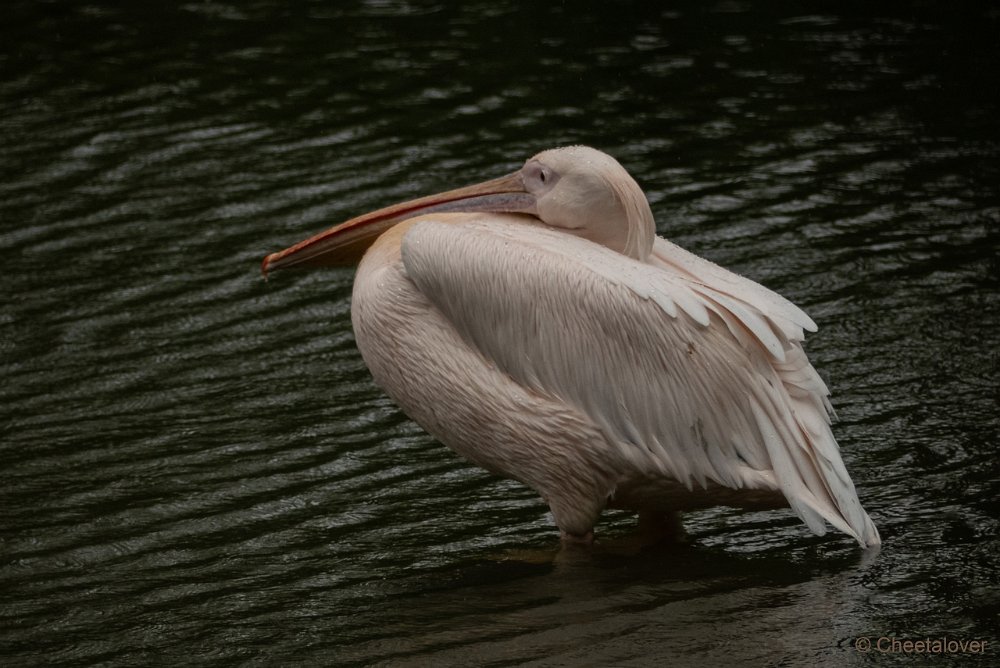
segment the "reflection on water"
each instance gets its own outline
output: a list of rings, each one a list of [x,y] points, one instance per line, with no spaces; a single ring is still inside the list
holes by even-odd
[[[402,606],[396,615],[379,614],[379,629],[373,631],[364,612],[347,620],[356,639],[343,657],[362,663],[378,658],[400,665],[424,665],[430,660],[458,666],[471,651],[491,661],[516,663],[544,656],[557,665],[641,665],[654,657],[675,657],[678,665],[703,665],[705,661],[741,658],[753,665],[849,659],[850,641],[871,621],[858,613],[868,594],[854,571],[875,557],[873,553],[825,562],[821,559],[810,568],[781,557],[762,557],[750,563],[742,557],[702,549],[676,548],[670,551],[629,556],[562,553],[554,564],[530,566],[522,562],[494,562],[467,567],[457,575],[450,570],[444,583],[433,575],[423,575],[416,604]],[[816,638],[823,638],[826,646],[817,651]]]
[[[590,8],[471,3],[459,9],[389,0],[336,8],[263,2],[121,7],[13,2],[0,29],[4,113],[0,121],[0,245],[6,261],[0,327],[3,484],[0,488],[0,651],[9,663],[238,662],[645,665],[653,658],[689,666],[741,657],[751,664],[837,665],[865,661],[852,645],[859,636],[997,638],[998,481],[1000,176],[997,90],[987,79],[998,63],[998,13],[924,4],[903,14],[698,3],[668,10],[637,2]],[[788,513],[700,512],[686,519],[695,545],[668,553],[554,553],[556,534],[544,506],[528,490],[465,465],[411,423],[374,387],[354,346],[349,320],[350,271],[333,271],[262,281],[256,272],[261,256],[365,209],[503,173],[544,147],[573,142],[590,143],[615,155],[644,185],[665,237],[775,288],[804,307],[820,326],[808,349],[833,391],[844,457],[886,542],[880,553],[864,554],[839,536],[813,537]],[[629,516],[610,513],[598,529],[611,545],[631,529]],[[994,663],[995,655],[934,658]]]

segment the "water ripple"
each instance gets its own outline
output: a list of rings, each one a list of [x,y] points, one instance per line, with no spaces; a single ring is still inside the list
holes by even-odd
[[[435,665],[482,663],[645,665],[650,656],[670,656],[680,665],[732,662],[834,665],[856,662],[852,639],[876,632],[989,639],[1000,596],[992,582],[1000,520],[998,390],[999,106],[980,75],[997,69],[996,13],[963,13],[933,1],[900,18],[878,8],[810,14],[789,6],[754,13],[741,3],[685,4],[667,10],[637,1],[579,12],[560,5],[471,4],[460,7],[386,0],[341,7],[288,7],[259,0],[160,7],[62,6],[14,1],[1,28],[5,112],[0,124],[0,245],[6,260],[0,327],[0,445],[5,473],[0,495],[0,576],[4,654],[13,664],[280,663]],[[662,235],[782,292],[804,307],[821,326],[806,345],[832,390],[845,460],[886,541],[880,555],[863,555],[838,537],[812,537],[789,513],[708,510],[686,518],[695,545],[670,553],[628,553],[621,547],[635,520],[610,512],[599,529],[609,547],[587,554],[558,553],[548,508],[529,490],[466,465],[414,425],[374,386],[355,347],[350,325],[351,271],[339,270],[262,280],[257,272],[262,255],[373,207],[506,173],[539,149],[570,143],[589,143],[614,153],[646,189]]]

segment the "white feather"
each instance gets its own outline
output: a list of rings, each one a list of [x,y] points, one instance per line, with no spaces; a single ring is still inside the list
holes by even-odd
[[[817,533],[824,532],[823,518],[868,546],[879,543],[877,531],[861,507],[829,427],[825,386],[801,352],[802,327],[814,331],[815,325],[801,310],[763,287],[657,239],[650,263],[629,259],[606,248],[516,216],[466,214],[458,218],[441,215],[419,218],[405,233],[400,251],[406,275],[465,343],[514,382],[543,398],[563,403],[592,422],[626,465],[642,476],[668,475],[689,489],[712,487],[780,489],[796,513]]]

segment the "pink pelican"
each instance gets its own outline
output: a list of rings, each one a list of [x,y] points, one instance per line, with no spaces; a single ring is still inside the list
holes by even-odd
[[[656,235],[652,212],[641,188],[615,159],[591,147],[575,146],[543,151],[508,176],[387,207],[355,218],[263,259],[263,273],[290,267],[354,263],[363,253],[353,286],[352,321],[358,347],[377,384],[431,435],[481,467],[531,486],[545,500],[564,541],[592,543],[594,526],[605,507],[638,510],[641,530],[679,531],[678,512],[718,505],[753,508],[790,507],[815,534],[824,535],[828,523],[868,547],[881,543],[877,529],[862,507],[831,430],[829,391],[803,351],[804,331],[817,328],[803,311],[773,291],[690,253]]]

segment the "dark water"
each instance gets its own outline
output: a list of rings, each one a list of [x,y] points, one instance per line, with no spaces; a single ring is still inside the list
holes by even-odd
[[[223,3],[7,3],[0,29],[0,246],[4,260],[0,317],[0,662],[6,665],[266,664],[491,665],[827,665],[932,662],[989,665],[1000,661],[1000,462],[1000,160],[1000,12],[970,4],[923,2],[901,12],[794,3],[602,3],[585,10],[563,3],[465,3],[464,8],[388,0],[287,6],[280,2]],[[349,320],[350,271],[333,270],[260,280],[260,257],[351,215],[407,197],[503,174],[539,149],[574,141],[614,153],[647,190],[662,235],[775,288],[805,308],[821,326],[808,349],[834,392],[845,459],[886,543],[879,553],[864,554],[842,536],[814,537],[788,513],[699,512],[686,518],[694,545],[663,553],[556,553],[556,531],[534,493],[467,466],[412,424],[373,386],[353,342]],[[987,639],[987,653],[925,657],[857,652],[857,637]],[[598,530],[611,542],[631,531],[631,517],[609,513]]]

